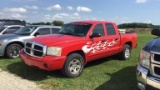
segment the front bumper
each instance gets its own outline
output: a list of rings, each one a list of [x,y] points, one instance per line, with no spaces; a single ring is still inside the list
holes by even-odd
[[[138,84],[137,84],[139,89],[144,90],[150,90],[152,87],[152,90],[155,90],[158,89],[156,90],[160,89],[160,78],[155,77],[151,75],[150,76],[149,70],[145,68],[139,64],[137,66],[137,76]]]
[[[34,57],[26,54],[23,49],[22,51],[21,49],[20,53],[20,57],[21,61],[26,63],[28,65],[34,67],[39,67],[37,68],[49,71],[62,69],[66,59],[66,56],[62,56],[58,57],[54,56],[45,56],[41,58]]]
[[[0,46],[0,56],[4,56],[5,48],[4,46]]]

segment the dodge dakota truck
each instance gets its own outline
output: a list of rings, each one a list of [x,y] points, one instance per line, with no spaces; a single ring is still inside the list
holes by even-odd
[[[139,62],[137,66],[137,82],[138,80],[137,84],[138,88],[142,90],[160,90],[160,30],[156,29],[153,29],[151,33],[154,35],[159,36],[155,38],[150,41],[144,46],[140,52],[139,58]]]
[[[131,49],[135,48],[137,44],[137,37],[136,33],[120,34],[118,29],[115,23],[111,22],[99,21],[76,21],[78,22],[73,22],[65,24],[61,29],[60,28],[59,34],[46,35],[39,37],[34,38],[25,42],[25,48],[20,51],[20,55],[21,61],[26,63],[27,65],[40,68],[41,69],[50,71],[55,70],[61,70],[65,77],[76,77],[80,75],[81,74],[85,64],[88,62],[102,58],[117,54],[119,54],[120,58],[125,60],[129,59],[131,51]]]
[[[4,56],[4,55],[8,57],[9,58],[15,58],[19,57],[19,52],[24,46],[24,42],[25,40],[33,38],[40,35],[50,34],[57,33],[60,29],[62,27],[56,26],[52,26],[36,25],[28,25],[30,26],[25,26],[25,27],[20,29],[13,34],[10,34],[0,35],[0,56]]]

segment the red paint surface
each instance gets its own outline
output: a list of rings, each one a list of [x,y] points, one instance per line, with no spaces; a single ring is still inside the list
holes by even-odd
[[[27,64],[27,65],[39,67],[41,69],[51,71],[51,70],[55,70],[62,69],[64,65],[67,55],[74,52],[78,52],[80,51],[84,53],[85,64],[90,61],[102,58],[113,55],[119,53],[123,50],[123,48],[126,43],[130,43],[131,44],[131,48],[135,48],[137,45],[137,37],[136,33],[123,34],[119,34],[118,28],[117,28],[116,24],[112,22],[96,21],[81,21],[79,22],[72,22],[75,23],[88,24],[92,24],[92,25],[86,36],[87,37],[79,37],[67,35],[56,34],[50,35],[46,35],[38,37],[31,39],[31,41],[43,44],[47,46],[48,47],[52,46],[61,47],[62,49],[62,55],[60,56],[47,56],[47,55],[41,58],[38,58],[27,55],[23,50],[20,52],[20,56],[21,60]],[[92,31],[97,24],[102,24],[104,29],[105,35],[106,36],[103,36],[91,39],[90,37],[89,37]],[[116,34],[114,35],[109,35],[108,37],[105,25],[106,23],[108,24],[112,24],[114,27],[116,31]],[[44,67],[44,63],[48,65],[48,68]],[[106,42],[102,42],[105,38]],[[83,50],[84,49],[86,50]]]

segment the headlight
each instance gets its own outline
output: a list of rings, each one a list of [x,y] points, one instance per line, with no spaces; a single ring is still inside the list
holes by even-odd
[[[150,53],[143,50],[141,50],[139,58],[140,60],[140,64],[146,68],[149,69],[150,65],[151,55]]]
[[[58,47],[48,47],[47,50],[47,55],[60,56],[61,56],[62,50],[62,48]]]

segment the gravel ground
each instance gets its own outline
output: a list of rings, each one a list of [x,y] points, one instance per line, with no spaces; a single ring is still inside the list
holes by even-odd
[[[0,68],[0,90],[41,90],[39,86],[35,83],[25,79],[19,77],[14,75],[15,74],[11,74],[5,71],[2,71]]]

